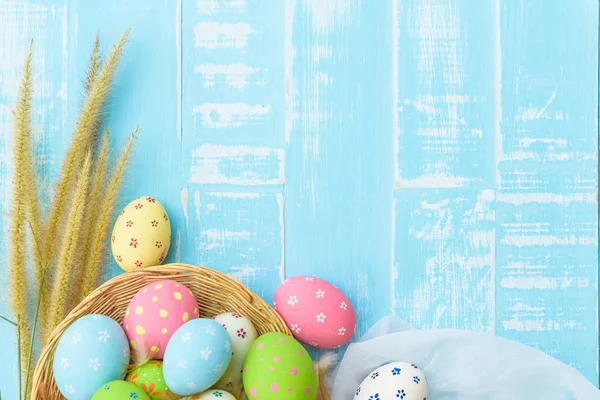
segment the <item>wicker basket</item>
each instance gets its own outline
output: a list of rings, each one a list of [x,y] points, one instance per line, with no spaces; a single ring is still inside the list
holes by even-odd
[[[207,268],[178,264],[170,264],[124,273],[110,280],[95,290],[78,305],[69,314],[53,332],[42,352],[34,373],[31,399],[42,400],[64,399],[56,386],[53,375],[53,356],[60,337],[72,322],[85,315],[95,313],[106,315],[119,322],[123,319],[125,310],[133,296],[144,286],[154,281],[166,279],[174,280],[184,284],[192,291],[198,301],[200,317],[212,317],[221,313],[236,311],[251,319],[259,334],[276,331],[292,335],[281,317],[261,298],[239,282],[225,274]]]

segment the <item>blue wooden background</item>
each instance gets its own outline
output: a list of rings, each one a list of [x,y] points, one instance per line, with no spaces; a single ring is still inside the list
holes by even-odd
[[[598,206],[597,202],[598,0],[127,0],[0,0],[0,210],[9,210],[11,182],[12,107],[29,39],[34,38],[36,145],[44,202],[48,204],[82,97],[81,85],[95,33],[100,31],[105,53],[127,26],[134,28],[118,77],[109,116],[116,151],[137,123],[143,125],[122,203],[140,195],[153,195],[166,206],[174,226],[173,245],[168,261],[202,264],[230,273],[270,301],[277,285],[286,275],[313,274],[332,281],[350,296],[358,312],[361,333],[383,316],[394,313],[421,328],[450,327],[488,332],[531,345],[574,366],[598,384]],[[6,399],[16,399],[15,332],[0,324],[0,389]],[[0,216],[0,313],[10,315],[8,307],[7,216]],[[121,272],[112,261],[105,266],[107,278]]]

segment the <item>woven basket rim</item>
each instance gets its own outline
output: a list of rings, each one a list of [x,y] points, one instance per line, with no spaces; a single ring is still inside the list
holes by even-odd
[[[258,295],[240,282],[225,273],[205,267],[179,263],[173,263],[126,272],[118,275],[98,287],[76,306],[52,332],[42,350],[33,375],[32,394],[32,399],[65,399],[54,395],[47,397],[51,393],[58,393],[53,374],[53,356],[59,341],[66,329],[75,321],[85,315],[97,313],[94,307],[98,302],[105,304],[110,308],[110,302],[102,301],[107,296],[115,295],[115,290],[124,285],[133,287],[121,300],[129,302],[138,290],[134,288],[143,286],[154,281],[168,279],[182,282],[190,288],[198,301],[206,296],[200,295],[195,288],[205,283],[218,284],[218,288],[226,288],[228,297],[234,301],[242,301],[247,310],[243,313],[239,310],[227,309],[228,305],[216,304],[216,308],[221,308],[223,312],[232,311],[237,311],[249,317],[260,334],[274,331],[284,333],[291,336],[291,332],[282,318],[273,308]],[[265,317],[270,322],[266,324],[261,322],[257,325],[257,318],[260,322]],[[124,308],[113,311],[118,314],[124,313]],[[113,318],[121,325],[121,320]]]

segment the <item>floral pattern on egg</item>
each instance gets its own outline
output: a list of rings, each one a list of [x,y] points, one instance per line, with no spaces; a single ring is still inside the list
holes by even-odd
[[[327,281],[318,278],[307,276],[297,276],[286,280],[277,288],[274,298],[277,311],[283,318],[295,337],[302,342],[316,348],[327,349],[337,348],[349,342],[356,330],[356,315],[351,303],[344,293]]]
[[[247,354],[252,344],[257,339],[258,334],[250,319],[236,312],[219,314],[213,318],[223,326],[231,338],[233,355],[229,366],[226,372],[214,386],[215,389],[227,390],[236,393],[240,392],[242,388],[242,368]]]
[[[111,238],[111,247],[114,258],[119,266],[126,271],[158,265],[164,261],[169,251],[171,239],[171,228],[169,218],[162,204],[152,197],[148,196],[143,196],[131,202],[122,210],[115,223]]]
[[[172,400],[179,399],[179,397],[170,391],[166,384],[164,378],[162,361],[156,360],[152,360],[134,369],[127,375],[126,380],[131,383],[139,387],[149,396],[151,400]]]
[[[171,391],[182,396],[197,394],[212,387],[222,376],[230,363],[232,346],[230,337],[222,326],[217,322],[211,319],[199,318],[188,322],[179,328],[169,342],[165,352],[163,368],[165,380]]]
[[[190,320],[197,318],[199,313],[197,301],[191,292],[184,284],[169,280],[161,280],[149,284],[142,288],[132,299],[125,312],[123,326],[131,347],[132,359],[137,362],[153,359],[162,359],[168,342],[175,331],[181,326]]]
[[[69,400],[75,400],[85,398],[91,398],[98,387],[108,381],[121,379],[125,374],[130,354],[126,336],[117,322],[106,316],[98,314],[91,314],[80,318],[70,325],[61,337],[54,354],[53,369],[55,383],[65,398]]]
[[[354,400],[426,400],[428,391],[427,382],[424,373],[414,364],[403,362],[394,362],[383,365],[369,374],[355,391]]]
[[[94,394],[91,400],[111,400],[124,399],[147,400],[151,400],[151,398],[140,388],[128,382],[120,380],[115,380],[102,385]],[[85,398],[84,396],[79,399]]]
[[[211,389],[202,393],[196,397],[194,397],[194,400],[208,400],[212,399],[225,400],[236,400],[234,396],[228,392],[221,390],[215,390]]]

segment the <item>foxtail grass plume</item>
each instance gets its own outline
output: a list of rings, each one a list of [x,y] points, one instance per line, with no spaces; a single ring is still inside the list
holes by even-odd
[[[27,262],[28,258],[27,245],[26,222],[28,218],[28,201],[27,196],[33,194],[28,192],[30,187],[26,180],[30,177],[28,171],[33,164],[31,146],[32,74],[32,43],[30,47],[25,62],[23,74],[17,97],[17,103],[13,110],[14,126],[14,169],[10,232],[10,269],[11,307],[14,315],[18,316],[19,324],[19,349],[27,349],[31,346],[29,334],[31,329],[30,323],[27,317],[28,301]],[[19,351],[20,365],[26,363],[26,351]]]
[[[109,179],[109,129],[105,133],[100,150],[96,149],[96,140],[103,121],[103,111],[116,69],[129,34],[127,29],[104,62],[99,51],[99,38],[96,39],[84,85],[85,97],[70,145],[66,153],[49,216],[44,223],[38,201],[32,146],[32,47],[26,57],[22,79],[13,113],[14,121],[14,169],[10,232],[10,301],[13,314],[19,317],[19,361],[21,365],[19,379],[24,375],[22,368],[27,368],[25,393],[28,389],[30,360],[35,353],[33,345],[39,327],[43,345],[53,329],[59,324],[75,303],[92,290],[98,281],[105,250],[108,232],[116,202],[139,127],[132,133]],[[29,259],[33,260],[37,293],[37,304],[33,315],[28,311],[29,293],[35,293],[27,277],[27,264]],[[79,293],[75,300],[70,300],[73,293]],[[28,226],[31,233],[28,243]],[[76,278],[75,272],[82,274]]]
[[[56,186],[56,191],[49,217],[45,237],[54,238],[59,228],[60,217],[68,201],[68,196],[76,180],[77,172],[81,166],[82,154],[88,151],[95,141],[97,134],[97,129],[114,75],[124,50],[130,32],[128,29],[122,36],[109,55],[97,76],[93,81],[87,94],[69,147],[63,163],[61,176]],[[44,255],[49,259],[56,248],[57,240],[47,240]],[[93,55],[92,61],[96,60]],[[90,72],[89,76],[95,75]]]
[[[91,92],[92,87],[95,80],[102,65],[102,59],[100,53],[100,38],[98,33],[95,40],[93,49],[92,54],[90,58],[90,63],[87,74],[85,82],[85,90],[86,94]]]
[[[71,299],[73,305],[78,303],[84,298],[84,289],[89,277],[89,261],[93,239],[96,234],[95,232],[98,227],[98,211],[103,201],[105,194],[104,190],[107,182],[109,157],[110,137],[110,129],[107,129],[104,134],[100,149],[96,161],[93,173],[88,202],[89,204],[86,210],[85,220],[82,229],[83,250],[79,262],[79,267],[74,272],[76,277],[74,287],[75,291]]]
[[[77,180],[77,173],[81,168],[83,157],[88,151],[94,151],[99,128],[102,121],[103,111],[112,81],[129,35],[130,30],[127,29],[113,48],[107,59],[103,63],[99,53],[99,39],[96,40],[91,58],[86,81],[86,95],[80,115],[71,142],[64,159],[60,178],[56,185],[55,194],[43,236],[50,239],[45,241],[43,256],[47,264],[51,264],[55,261],[53,257],[56,252],[60,237],[64,229],[64,224],[61,220],[64,210],[68,208],[69,196],[72,192]],[[42,341],[45,342],[52,328],[52,320],[44,319],[41,328]],[[45,281],[47,285],[42,289],[42,294],[50,291],[55,278],[53,274],[55,270],[48,270]],[[43,302],[41,315],[50,315],[49,306],[51,302]]]
[[[68,300],[73,272],[77,266],[76,263],[79,253],[78,242],[81,226],[84,220],[88,194],[92,161],[92,155],[88,152],[85,157],[83,165],[79,175],[67,220],[64,233],[62,243],[57,261],[57,268],[55,281],[53,285],[53,289],[51,293],[49,314],[46,318],[50,323],[50,330],[60,323],[68,311]]]
[[[131,157],[135,141],[139,133],[140,128],[138,125],[129,138],[122,151],[118,160],[103,198],[103,202],[100,208],[100,214],[95,228],[93,232],[92,240],[90,248],[89,257],[86,263],[88,269],[85,274],[86,278],[84,289],[84,296],[87,296],[97,284],[99,279],[108,232],[114,212],[120,188],[123,182],[127,166]]]

